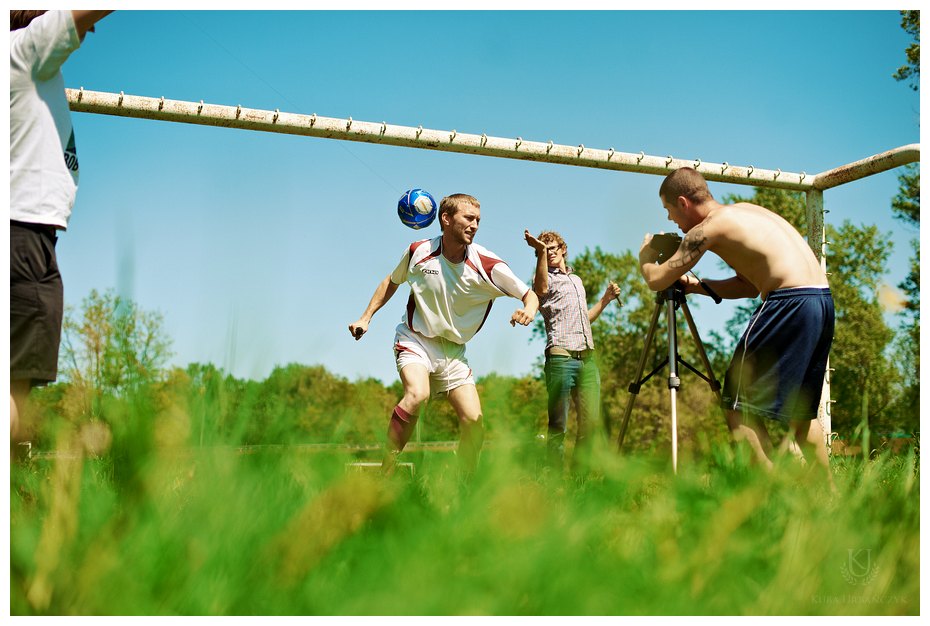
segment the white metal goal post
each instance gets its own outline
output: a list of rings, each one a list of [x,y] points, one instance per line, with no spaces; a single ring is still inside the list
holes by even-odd
[[[524,140],[520,138],[504,138],[424,128],[328,117],[229,106],[104,92],[86,91],[82,88],[65,90],[72,111],[335,139],[559,164],[665,176],[678,168],[689,166],[695,168],[709,181],[801,191],[806,193],[807,213],[807,241],[826,271],[823,192],[828,189],[920,160],[920,144],[906,145],[816,174],[787,172],[721,163],[702,162],[698,159],[683,159],[601,149]],[[830,368],[828,363],[819,414],[829,445],[831,434]]]

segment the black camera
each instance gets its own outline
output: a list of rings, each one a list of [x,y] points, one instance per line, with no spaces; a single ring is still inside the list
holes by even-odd
[[[658,257],[657,261],[660,265],[669,259],[678,249],[682,240],[680,236],[675,233],[660,233],[653,236],[649,244],[652,249],[658,252]]]

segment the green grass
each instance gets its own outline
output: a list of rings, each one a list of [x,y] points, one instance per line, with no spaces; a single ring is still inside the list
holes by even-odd
[[[272,615],[661,615],[694,614],[919,615],[919,464],[914,454],[833,462],[838,493],[832,494],[795,462],[784,460],[772,475],[761,472],[724,446],[698,459],[683,455],[675,476],[663,450],[652,456],[599,456],[597,473],[587,476],[554,476],[538,469],[538,449],[499,437],[484,451],[479,471],[468,484],[460,480],[452,453],[409,454],[416,464],[415,477],[389,479],[346,471],[347,455],[276,452],[240,456],[227,449],[163,448],[141,428],[114,432],[113,445],[102,458],[47,459],[14,464],[11,479],[11,610],[13,614]],[[850,570],[850,550],[859,565],[869,565],[863,572]],[[59,434],[60,449],[69,449],[67,429]]]

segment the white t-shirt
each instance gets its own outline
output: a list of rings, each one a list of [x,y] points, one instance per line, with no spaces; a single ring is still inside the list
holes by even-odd
[[[505,295],[521,300],[529,289],[523,281],[516,277],[507,264],[492,252],[476,244],[467,245],[465,261],[453,264],[442,255],[440,237],[414,242],[403,254],[391,277],[393,283],[399,285],[407,281],[411,287],[411,292],[402,321],[409,328],[427,337],[442,337],[455,343],[464,344],[476,334],[489,314],[494,299]]]
[[[72,52],[80,46],[80,39],[70,11],[49,11],[33,20],[28,26],[10,33],[10,220],[53,225],[62,229],[67,227],[77,189],[78,167],[72,123],[60,68]]]

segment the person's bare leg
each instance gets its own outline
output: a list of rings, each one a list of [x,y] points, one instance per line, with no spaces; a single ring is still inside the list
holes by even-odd
[[[384,457],[382,463],[382,474],[391,475],[396,467],[397,457],[406,445],[415,427],[421,404],[428,399],[430,391],[429,374],[425,366],[411,363],[401,369],[400,376],[404,389],[404,395],[394,410],[389,423]]]
[[[825,472],[831,491],[836,491],[829,462],[829,454],[826,445],[825,433],[819,419],[792,421],[791,425],[794,431],[797,444],[805,451],[812,451],[817,463]]]
[[[25,406],[31,388],[29,380],[10,380],[10,435],[11,447],[22,441],[25,433],[21,418],[21,413]]]
[[[460,430],[460,439],[458,453],[461,469],[465,475],[470,475],[476,470],[484,436],[480,400],[474,384],[466,384],[452,389],[448,395],[449,401],[458,415]]]
[[[754,459],[769,471],[773,470],[773,463],[769,455],[772,448],[771,439],[763,423],[754,420],[748,424],[743,423],[740,411],[727,411],[727,423],[734,440],[747,442],[754,453]]]

